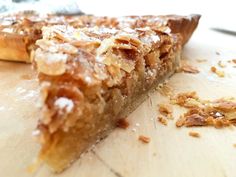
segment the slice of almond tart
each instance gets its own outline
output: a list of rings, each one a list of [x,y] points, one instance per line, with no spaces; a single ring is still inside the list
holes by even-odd
[[[115,18],[101,17],[90,17],[91,22],[83,27],[79,28],[75,28],[67,25],[59,25],[42,28],[43,38],[36,42],[38,48],[32,55],[34,62],[39,73],[39,78],[41,89],[41,116],[38,123],[37,129],[40,142],[42,147],[39,155],[39,159],[49,165],[55,172],[59,172],[65,169],[93,144],[107,135],[115,127],[118,120],[126,116],[136,108],[145,98],[148,92],[164,81],[173,74],[178,66],[183,46],[188,40],[197,26],[200,16],[198,15],[182,16],[171,15],[167,16],[135,16]]]

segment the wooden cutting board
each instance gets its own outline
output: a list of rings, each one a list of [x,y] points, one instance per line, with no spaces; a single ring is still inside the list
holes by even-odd
[[[177,129],[174,124],[175,120],[168,121],[168,126],[164,126],[156,121],[158,103],[167,103],[168,99],[155,91],[151,93],[149,98],[132,113],[128,118],[130,126],[127,130],[119,129],[114,130],[107,138],[94,147],[93,151],[89,152],[85,154],[67,170],[61,174],[53,174],[47,167],[43,166],[34,174],[27,173],[26,168],[36,156],[39,146],[31,135],[31,133],[35,127],[38,117],[37,99],[38,99],[38,89],[36,75],[30,65],[17,63],[4,62],[0,62],[0,177],[7,177],[92,177],[159,177],[236,177],[236,171],[235,165],[236,161],[236,148],[232,145],[236,143],[236,128],[217,129],[204,127],[198,128],[185,128]],[[191,40],[185,48],[183,57],[200,70],[200,74],[191,74],[179,73],[174,75],[170,80],[168,84],[173,88],[175,93],[187,91],[196,91],[202,99],[213,99],[223,97],[236,97],[236,69],[233,64],[226,61],[236,58],[236,38],[216,33],[200,25],[198,29]],[[220,59],[228,66],[220,69],[225,71],[225,77],[221,78],[210,72],[210,67],[217,64]],[[144,135],[151,138],[150,144],[144,144],[137,140],[139,135]],[[189,137],[188,132],[193,130],[199,132],[201,136],[200,138]],[[176,119],[182,110],[178,107],[174,107],[174,117]],[[197,62],[204,59],[206,62]]]

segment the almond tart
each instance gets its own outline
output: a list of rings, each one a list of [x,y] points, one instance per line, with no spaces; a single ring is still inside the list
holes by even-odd
[[[183,46],[189,39],[197,26],[200,16],[198,15],[182,16],[171,15],[169,16],[135,16],[115,18],[101,17],[89,17],[91,21],[82,27],[75,27],[75,25],[61,25],[47,26],[42,28],[42,38],[36,41],[37,49],[33,52],[32,57],[33,62],[39,73],[39,80],[41,88],[41,115],[38,122],[37,130],[41,145],[41,149],[39,155],[39,159],[48,165],[56,172],[61,172],[66,168],[91,146],[101,139],[108,135],[111,130],[115,128],[118,120],[125,117],[135,109],[145,98],[148,92],[167,79],[174,73],[179,64],[180,59]]]

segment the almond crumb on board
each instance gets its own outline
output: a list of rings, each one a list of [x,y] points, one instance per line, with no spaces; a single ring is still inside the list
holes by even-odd
[[[140,141],[147,144],[148,143],[150,142],[150,138],[146,136],[140,135],[139,138]]]
[[[157,117],[157,118],[160,123],[166,126],[167,126],[167,121],[164,117],[160,116]]]
[[[189,136],[196,138],[199,138],[200,136],[201,135],[197,132],[191,131],[189,132]]]
[[[186,119],[182,114],[176,122],[176,127],[179,127],[177,128],[184,126]]]
[[[180,93],[175,96],[174,95],[171,99],[171,102],[180,106],[182,106],[188,108],[188,101],[191,100],[198,100],[198,96],[197,96],[196,92],[183,92],[185,93]]]
[[[120,119],[119,118],[116,124],[117,126],[118,127],[123,129],[127,129],[129,126],[129,122],[124,118]]]
[[[216,128],[219,128],[228,127],[232,125],[236,125],[236,100],[233,98],[223,98],[211,101],[212,100],[202,100],[197,96],[196,92],[188,92],[184,93],[180,93],[176,96],[174,98],[174,103],[182,107],[183,107],[187,108],[187,112],[180,116],[176,123],[176,127],[180,127],[184,126],[186,127],[201,126],[212,126]],[[189,105],[189,100],[191,101],[191,105]]]
[[[159,106],[159,111],[162,115],[166,116],[170,114],[172,114],[173,110],[171,106],[167,104],[161,104],[157,105]]]
[[[189,64],[184,63],[183,65],[182,63],[181,70],[182,71],[186,73],[196,74],[199,73],[199,69],[198,71],[197,67],[189,65]]]
[[[210,71],[214,73],[219,77],[224,77],[225,75],[224,71],[217,70],[217,68],[213,66],[212,66],[210,70],[212,70]]]
[[[216,67],[212,66],[211,69],[211,70],[214,74],[216,71]]]

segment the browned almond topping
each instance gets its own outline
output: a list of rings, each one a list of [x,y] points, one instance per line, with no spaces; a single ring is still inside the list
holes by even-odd
[[[127,129],[129,126],[129,122],[124,118],[120,119],[119,118],[116,124],[117,126],[118,127],[123,129]]]
[[[167,121],[164,117],[160,116],[157,117],[159,118],[157,118],[160,123],[166,126],[167,126]]]
[[[201,135],[197,132],[195,132],[191,131],[190,133],[189,131],[189,136],[196,137],[194,138],[199,138],[200,136]]]
[[[181,70],[186,73],[190,73],[195,74],[199,73],[199,70],[194,66],[193,66],[186,64],[184,64],[181,66]]]
[[[166,104],[159,104],[159,112],[163,115],[168,116],[166,115],[172,114],[173,110],[171,106]]]
[[[139,138],[139,140],[143,142],[143,143],[147,143],[146,144],[150,142],[150,138],[142,135],[140,135]]]

